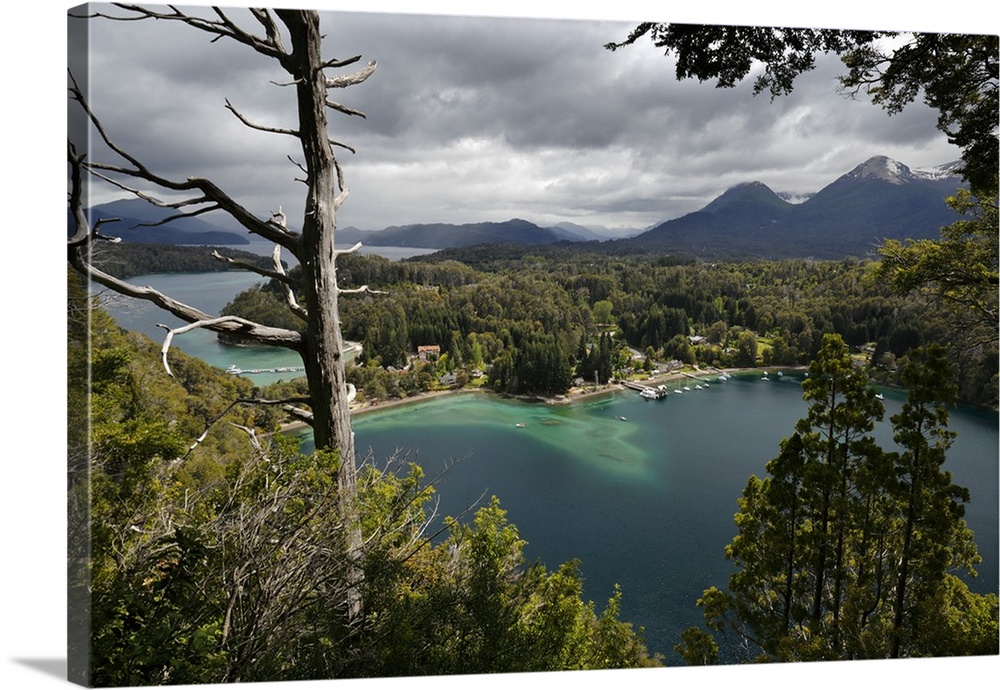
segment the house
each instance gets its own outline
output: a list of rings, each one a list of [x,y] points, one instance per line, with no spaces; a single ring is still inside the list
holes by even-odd
[[[425,361],[435,359],[440,356],[441,351],[439,345],[420,345],[418,348],[418,358]]]

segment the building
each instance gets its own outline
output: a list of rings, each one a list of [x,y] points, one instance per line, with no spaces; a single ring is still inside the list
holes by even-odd
[[[441,355],[440,345],[420,345],[418,348],[418,359],[426,361],[435,359]]]

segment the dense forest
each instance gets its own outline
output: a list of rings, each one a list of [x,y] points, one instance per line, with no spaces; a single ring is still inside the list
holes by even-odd
[[[346,285],[367,285],[381,292],[343,301],[344,337],[364,343],[363,357],[350,375],[367,396],[399,397],[428,387],[443,374],[458,372],[464,382],[484,371],[489,386],[500,393],[551,396],[567,392],[576,377],[591,381],[651,371],[668,363],[704,367],[807,366],[818,354],[824,334],[839,334],[871,378],[896,385],[910,349],[933,342],[947,346],[960,399],[980,406],[997,407],[997,336],[986,327],[954,329],[954,313],[920,294],[900,296],[877,278],[875,262],[852,259],[830,262],[799,260],[711,263],[657,256],[606,257],[569,247],[527,248],[495,247],[446,251],[412,260],[393,262],[377,256],[345,255],[337,270]],[[296,327],[277,285],[264,285],[239,295],[224,311],[278,326]],[[441,353],[434,367],[407,364],[422,345],[438,345]]]

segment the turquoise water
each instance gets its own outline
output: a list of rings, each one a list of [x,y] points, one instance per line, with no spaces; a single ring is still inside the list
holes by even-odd
[[[682,629],[702,622],[695,601],[709,585],[725,587],[730,570],[723,550],[735,534],[736,502],[750,474],[764,475],[764,464],[778,453],[778,441],[789,434],[806,409],[796,377],[766,382],[749,375],[657,401],[646,401],[629,391],[567,406],[522,403],[474,393],[449,396],[356,418],[354,426],[358,451],[380,461],[397,452],[421,464],[429,478],[448,468],[437,484],[441,515],[457,515],[476,502],[496,494],[526,543],[527,561],[541,561],[551,569],[573,558],[581,559],[586,596],[602,608],[617,582],[623,590],[622,617],[644,627],[648,645],[672,663],[679,663],[672,650]],[[960,433],[946,463],[958,484],[969,487],[973,498],[966,511],[984,559],[972,589],[997,592],[998,432],[996,415],[962,407],[953,414],[951,427]],[[904,401],[900,394],[885,390],[886,420]],[[885,422],[876,431],[882,447],[892,448],[891,430]]]
[[[156,274],[140,276],[131,280],[137,285],[149,286],[215,316],[239,292],[263,282],[261,277],[245,272],[220,272],[200,274]],[[197,329],[174,337],[170,346],[223,369],[235,364],[239,369],[255,369],[302,366],[301,357],[292,350],[275,347],[234,347],[221,344],[214,333],[203,329]],[[156,325],[161,323],[172,328],[183,326],[184,322],[146,301],[126,297],[96,288],[105,307],[125,329],[142,333],[161,344],[167,331]],[[248,376],[257,384],[267,384],[291,378],[292,374],[267,373]]]
[[[682,629],[702,622],[695,601],[707,586],[725,586],[730,571],[722,551],[735,534],[736,501],[751,474],[763,475],[765,463],[777,454],[780,439],[789,435],[806,410],[796,376],[766,381],[750,375],[650,402],[629,391],[567,405],[528,404],[475,393],[448,396],[356,417],[354,425],[359,453],[369,452],[379,462],[397,452],[422,465],[429,478],[448,468],[437,482],[441,515],[455,515],[495,493],[525,540],[527,560],[544,562],[551,570],[570,559],[581,559],[586,596],[602,609],[617,582],[623,588],[622,617],[644,627],[649,646],[672,663],[680,663],[672,651]],[[959,433],[946,465],[958,484],[970,488],[972,499],[966,512],[984,560],[972,589],[981,592],[998,590],[998,414],[960,406],[952,415],[951,428]],[[136,280],[214,313],[238,292],[260,280],[243,272],[214,274],[145,276]],[[173,345],[222,369],[233,363],[242,368],[300,365],[297,354],[278,348],[237,348],[222,346],[207,330],[176,337]],[[181,325],[156,307],[116,297],[107,306],[122,325],[161,341],[164,333],[155,324]],[[900,408],[904,395],[885,390],[886,420]],[[877,428],[878,441],[887,449],[893,446],[888,422]],[[266,383],[290,375],[252,375],[255,382]]]

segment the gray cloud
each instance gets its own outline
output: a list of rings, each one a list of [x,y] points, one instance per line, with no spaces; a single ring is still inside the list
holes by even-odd
[[[792,95],[771,102],[766,96],[752,97],[748,83],[731,90],[674,79],[672,61],[646,42],[612,54],[602,44],[623,38],[634,23],[618,21],[526,19],[327,12],[323,17],[328,55],[378,60],[378,70],[365,84],[334,94],[336,99],[367,114],[365,120],[331,113],[331,136],[357,149],[342,156],[352,194],[341,212],[341,224],[373,229],[409,222],[468,222],[523,217],[542,223],[567,220],[590,225],[642,227],[698,209],[736,183],[758,179],[779,192],[812,193],[872,155],[887,154],[915,168],[957,160],[958,153],[935,128],[935,113],[918,103],[892,118],[863,99],[851,101],[836,92],[837,58],[822,58],[816,70],[800,78]],[[205,35],[180,25],[93,21],[91,93],[113,136],[174,176],[203,175],[216,179],[261,214],[283,206],[294,213],[302,194],[296,178],[294,140],[246,130],[224,107],[226,97],[254,122],[281,127],[294,126],[289,90],[270,83],[285,78],[275,64],[231,42],[210,43]]]

